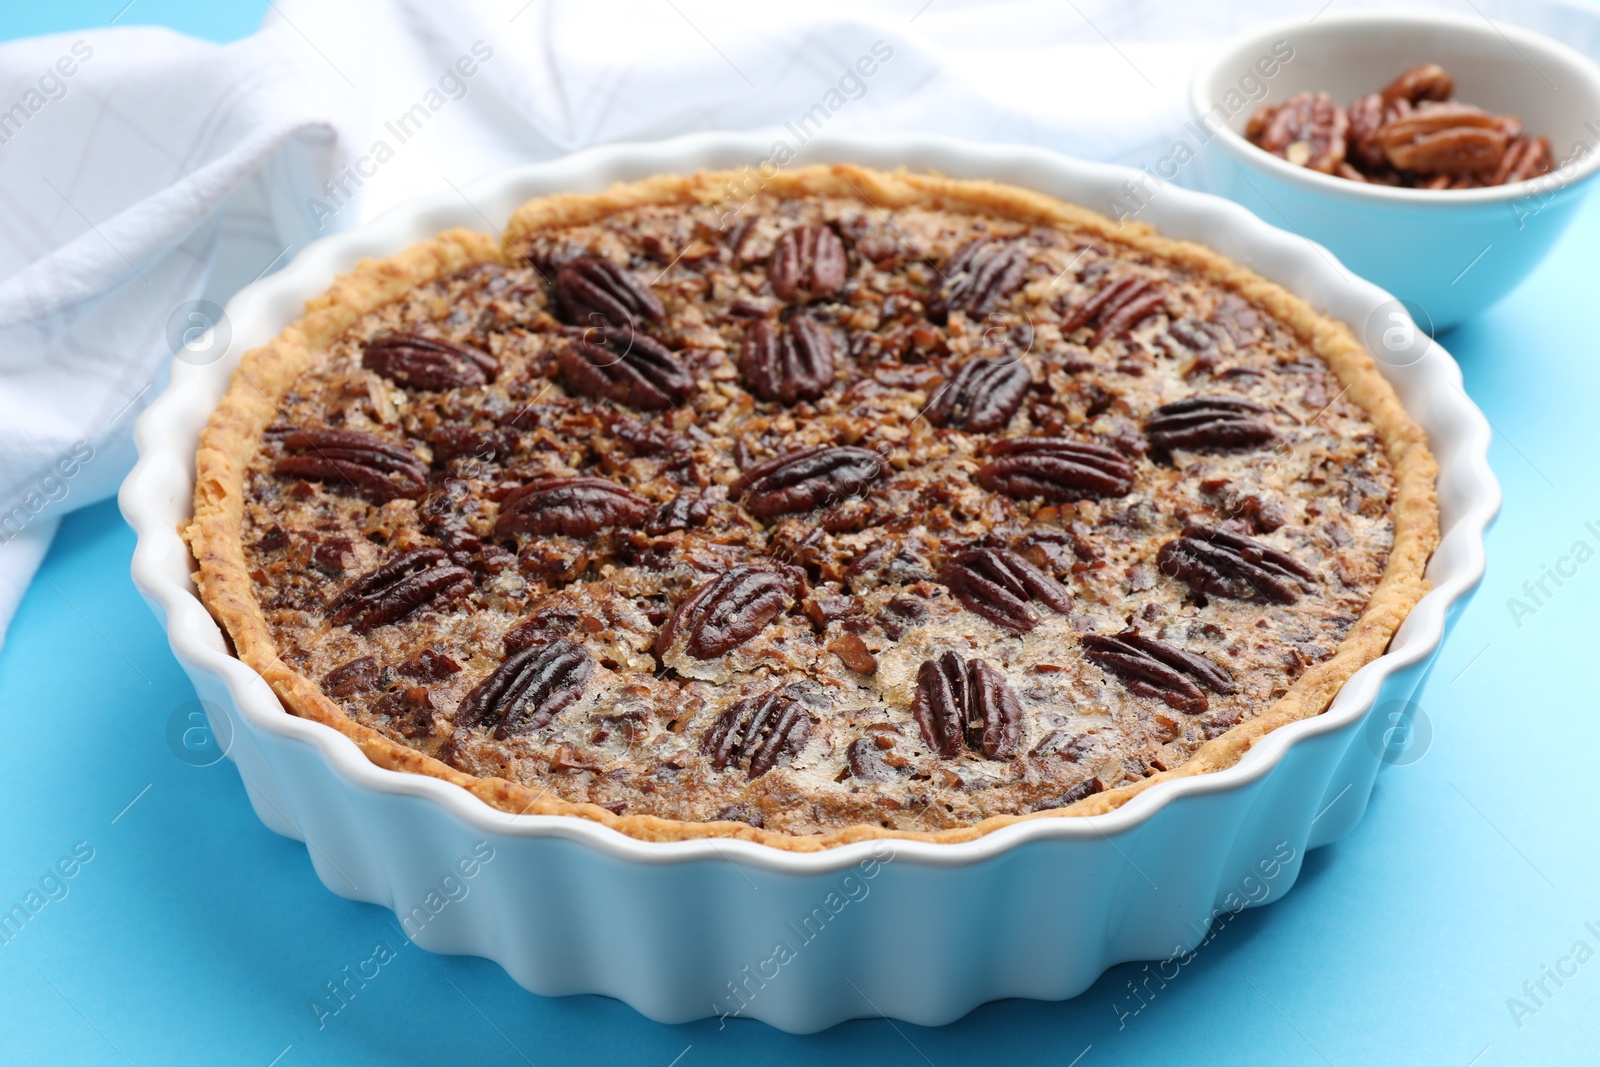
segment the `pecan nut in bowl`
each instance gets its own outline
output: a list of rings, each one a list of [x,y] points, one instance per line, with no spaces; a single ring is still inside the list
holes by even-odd
[[[1300,92],[1283,103],[1263,106],[1251,115],[1244,134],[1253,144],[1296,165],[1355,181],[1433,189],[1466,189],[1533,179],[1549,172],[1554,164],[1548,137],[1526,135],[1520,119],[1452,100],[1455,81],[1441,66],[1429,62],[1402,73],[1379,91],[1363,94],[1343,109],[1325,92]]]
[[[1246,130],[1246,136],[1265,150],[1282,157],[1294,164],[1325,173],[1335,173],[1346,160],[1349,116],[1326,92],[1301,92],[1282,104],[1261,109],[1252,116]]]

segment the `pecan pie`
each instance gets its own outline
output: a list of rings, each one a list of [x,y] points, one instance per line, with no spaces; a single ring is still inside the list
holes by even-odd
[[[500,241],[458,230],[345,274],[272,344],[247,354],[201,442],[192,543],[201,592],[242,658],[271,683],[289,710],[339,728],[379,765],[450,780],[504,811],[586,816],[643,839],[736,836],[803,851],[884,834],[961,841],[1017,819],[1106,812],[1156,781],[1227,766],[1270,729],[1321,712],[1351,673],[1376,656],[1425,589],[1423,567],[1437,539],[1433,463],[1422,435],[1346,328],[1217,254],[1015,187],[842,166],[663,178],[524,205]]]

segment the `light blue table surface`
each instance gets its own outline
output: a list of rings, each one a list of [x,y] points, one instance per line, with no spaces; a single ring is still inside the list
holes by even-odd
[[[1128,985],[1140,966],[1119,966],[1071,1003],[994,1003],[943,1029],[867,1020],[801,1039],[749,1022],[657,1026],[607,998],[535,998],[482,959],[433,957],[397,938],[389,912],[336,898],[316,880],[303,845],[272,835],[254,817],[230,763],[196,769],[175,758],[166,738],[169,718],[195,695],[127,575],[133,536],[109,501],[69,516],[0,653],[0,910],[42,887],[54,896],[0,950],[0,1064],[478,1062],[622,1062],[666,1067],[769,1061],[946,1065],[967,1062],[1122,1064],[1571,1064],[1600,1062],[1600,916],[1599,652],[1595,624],[1600,562],[1588,561],[1533,613],[1515,620],[1506,602],[1581,541],[1600,548],[1600,373],[1596,337],[1600,201],[1591,201],[1552,257],[1511,297],[1443,339],[1464,367],[1468,390],[1497,430],[1491,461],[1505,488],[1505,510],[1489,537],[1490,571],[1419,698],[1434,735],[1420,762],[1385,769],[1366,820],[1348,839],[1308,855],[1298,886],[1281,903],[1240,914],[1135,1015]],[[219,40],[249,32],[263,4],[223,11],[146,0],[121,21],[165,23]],[[1,11],[0,37],[108,23],[122,0]],[[366,958],[381,940],[400,953],[342,1012],[319,1023],[309,1002],[344,966]]]

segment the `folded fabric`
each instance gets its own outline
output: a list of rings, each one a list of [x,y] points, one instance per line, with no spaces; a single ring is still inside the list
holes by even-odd
[[[18,41],[0,47],[0,213],[9,240],[0,244],[0,638],[60,516],[113,493],[132,461],[131,424],[158,389],[175,354],[201,360],[223,331],[208,332],[231,293],[286,262],[306,243],[418,195],[465,188],[478,175],[608,141],[652,139],[705,129],[933,131],[984,140],[1032,143],[1082,157],[1153,167],[1181,134],[1187,73],[1211,42],[1253,23],[1326,10],[1327,4],[1247,0],[1217,7],[1168,0],[852,3],[767,6],[682,0],[628,8],[535,0],[522,4],[277,0],[257,35],[220,47],[155,28],[115,28]],[[1533,28],[1600,55],[1600,21],[1594,9],[1555,1],[1484,3],[1472,10]]]

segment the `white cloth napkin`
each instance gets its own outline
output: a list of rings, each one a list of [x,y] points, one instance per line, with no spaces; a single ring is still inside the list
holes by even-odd
[[[1184,89],[1191,67],[1213,41],[1263,21],[1318,13],[1323,1],[1241,0],[1218,6],[1175,0],[927,0],[769,5],[702,0],[631,4],[496,0],[446,4],[423,0],[277,0],[256,36],[221,47],[150,27],[85,31],[0,45],[0,476],[0,640],[62,514],[112,494],[133,460],[130,427],[182,345],[203,359],[207,324],[234,291],[289,259],[307,242],[419,195],[461,187],[480,174],[606,141],[659,138],[697,130],[781,127],[824,103],[830,131],[937,131],[975,139],[1033,143],[1087,158],[1152,165],[1185,120]],[[1600,57],[1597,9],[1551,0],[1440,0],[1440,5],[1532,27]]]

